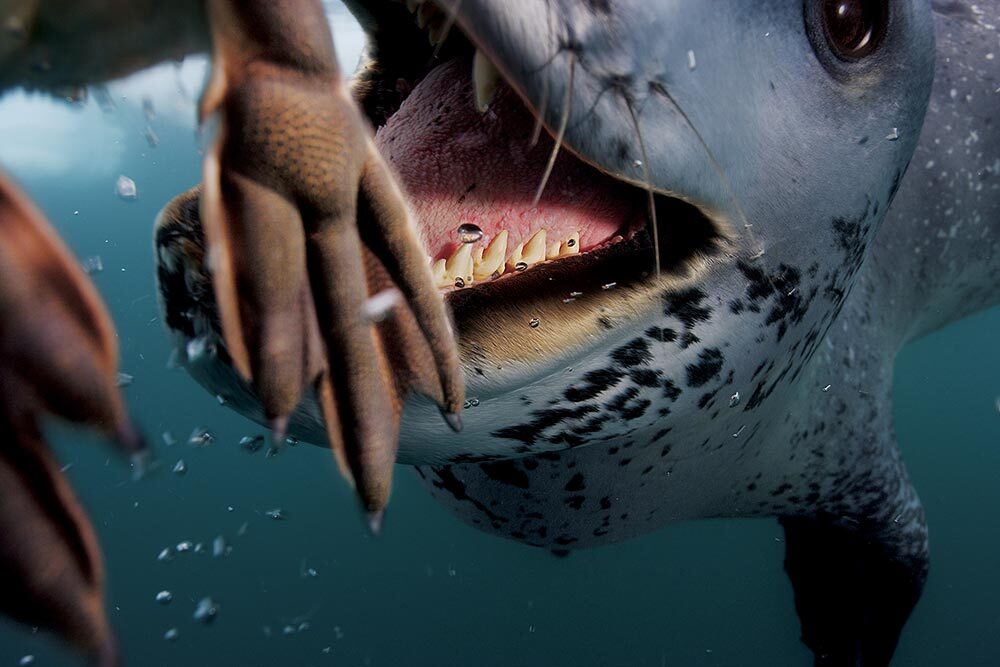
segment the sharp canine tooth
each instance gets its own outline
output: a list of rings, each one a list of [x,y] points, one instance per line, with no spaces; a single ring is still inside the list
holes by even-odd
[[[546,259],[554,259],[559,256],[561,244],[557,241],[553,241],[548,247],[546,254]]]
[[[446,263],[446,275],[454,281],[455,278],[462,278],[466,284],[472,282],[473,270],[472,245],[462,243],[448,259]]]
[[[517,264],[522,261],[522,253],[524,246],[521,242],[514,250],[508,258],[506,264],[509,271],[515,271]]]
[[[452,286],[452,281],[447,280],[446,269],[446,262],[443,258],[435,262],[432,267],[432,272],[434,283],[440,288]]]
[[[579,232],[576,232],[569,237],[562,245],[560,251],[560,256],[572,255],[573,254],[579,254],[580,250]]]
[[[484,248],[481,246],[474,248],[472,256],[474,265],[481,263],[484,255]]]
[[[406,0],[406,4],[407,8],[411,13],[415,12],[417,8],[424,0]]]
[[[421,29],[425,28],[428,23],[437,12],[437,7],[431,2],[422,2],[417,13],[417,21],[418,25]]]
[[[541,229],[532,236],[525,244],[521,260],[529,265],[544,261],[546,252],[546,229]]]
[[[483,280],[492,277],[493,273],[497,271],[502,272],[506,255],[508,239],[508,232],[504,229],[493,238],[483,253],[481,259],[477,260],[474,272],[474,276],[476,280]]]
[[[476,98],[476,107],[481,113],[486,111],[495,93],[500,81],[500,73],[490,60],[477,48],[474,56],[473,65],[473,80]]]

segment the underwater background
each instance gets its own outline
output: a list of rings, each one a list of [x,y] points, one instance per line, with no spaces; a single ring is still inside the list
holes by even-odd
[[[264,431],[217,402],[183,372],[166,367],[171,347],[160,321],[153,270],[152,223],[162,205],[200,180],[200,154],[193,118],[206,60],[195,57],[92,90],[87,102],[72,104],[17,92],[0,99],[0,162],[44,210],[80,260],[103,269],[92,274],[118,326],[121,371],[133,377],[124,391],[134,415],[154,446],[161,466],[140,482],[100,439],[56,425],[49,429],[61,462],[99,532],[108,576],[107,605],[129,665],[295,666],[350,665],[808,665],[812,657],[800,642],[790,585],[783,571],[783,534],[775,520],[717,520],[678,524],[639,539],[562,558],[478,532],[454,519],[428,496],[411,470],[400,466],[382,537],[369,537],[351,494],[326,449],[305,445],[284,448],[275,458],[241,451],[238,440]],[[925,592],[903,634],[894,665],[1000,665],[1000,308],[994,308],[909,345],[898,358],[895,377],[895,425],[905,460],[926,508],[931,534],[931,572]],[[0,620],[0,665],[82,665],[52,637]],[[341,64],[347,70],[356,62],[364,38],[342,6],[329,3]],[[219,605],[214,624],[192,620],[198,601],[207,596]],[[114,193],[120,174],[134,180],[139,197],[128,202]],[[186,540],[203,546],[161,562],[157,554]],[[209,429],[215,440],[203,448],[187,444],[194,429]],[[221,535],[224,555],[213,556],[213,542]],[[170,591],[170,603],[155,600],[160,591]],[[280,508],[281,521],[267,514]]]

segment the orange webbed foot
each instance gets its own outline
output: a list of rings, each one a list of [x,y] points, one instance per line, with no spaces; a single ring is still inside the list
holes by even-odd
[[[345,474],[355,484],[365,509],[372,517],[380,516],[388,498],[403,398],[413,388],[435,399],[451,426],[458,428],[463,391],[454,334],[401,192],[373,146],[370,131],[340,77],[322,7],[318,2],[240,3],[230,0],[209,2],[213,41],[213,73],[201,103],[202,118],[217,118],[217,134],[205,160],[201,214],[207,241],[207,263],[212,275],[224,340],[235,367],[253,383],[269,421],[280,435],[305,386],[315,386],[324,413],[329,441]]]
[[[117,354],[111,322],[92,285],[33,204],[0,175],[0,583],[0,610],[16,619],[54,630],[97,658],[100,665],[117,664],[113,639],[103,611],[103,582],[99,552],[93,530],[43,442],[39,425],[47,414],[73,422],[95,426],[113,438],[123,451],[138,457],[145,446],[126,413],[116,383]]]

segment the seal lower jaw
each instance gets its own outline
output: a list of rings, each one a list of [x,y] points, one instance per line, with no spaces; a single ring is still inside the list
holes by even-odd
[[[454,308],[460,329],[470,329],[475,316],[490,316],[494,321],[505,306],[518,301],[517,318],[530,304],[536,313],[544,302],[554,307],[580,298],[577,294],[609,285],[628,286],[657,274],[687,278],[703,255],[717,253],[725,242],[720,226],[695,205],[657,192],[651,199],[647,192],[556,146],[548,132],[537,135],[540,128],[535,113],[449,17],[449,11],[431,1],[382,0],[360,8],[375,58],[357,75],[356,91],[377,130],[378,149],[399,175],[415,215],[435,278]],[[462,237],[471,228],[471,241]]]

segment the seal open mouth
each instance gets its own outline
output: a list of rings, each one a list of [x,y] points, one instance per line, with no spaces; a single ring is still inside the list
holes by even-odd
[[[658,237],[661,273],[680,273],[689,268],[691,259],[717,251],[722,237],[715,224],[693,204],[657,193],[651,200],[647,190],[618,179],[561,146],[557,150],[550,132],[541,132],[534,113],[483,52],[466,37],[446,11],[431,0],[389,0],[362,8],[373,20],[362,20],[372,39],[373,62],[360,74],[363,104],[377,127],[376,146],[399,176],[417,220],[436,283],[454,301],[463,301],[454,291],[470,291],[499,280],[524,279],[552,284],[552,271],[537,272],[538,267],[559,264],[579,280],[580,271],[607,281],[625,281],[649,275],[657,269],[652,239]],[[651,234],[654,211],[658,234]]]

